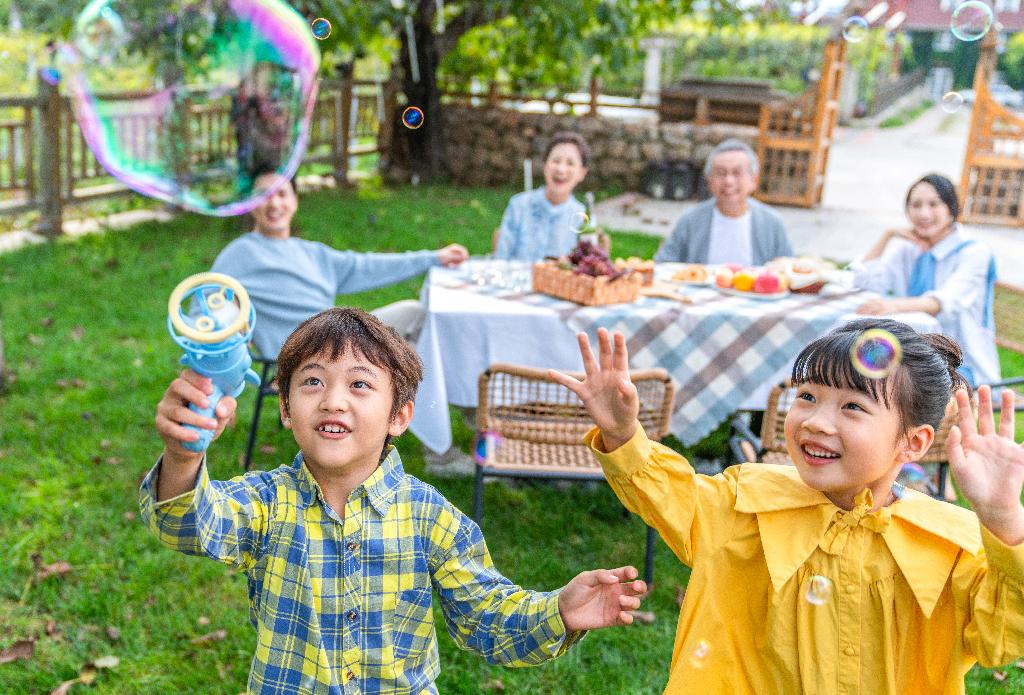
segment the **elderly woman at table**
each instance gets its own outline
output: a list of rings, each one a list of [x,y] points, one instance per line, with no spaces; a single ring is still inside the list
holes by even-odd
[[[585,222],[585,207],[573,195],[574,190],[587,174],[590,154],[588,145],[582,136],[573,132],[563,132],[555,135],[546,146],[543,169],[545,185],[513,196],[508,204],[497,232],[494,255],[499,260],[539,261],[548,256],[566,255],[576,245],[577,231]]]
[[[999,366],[994,337],[992,306],[996,270],[993,252],[987,245],[967,238],[957,221],[960,207],[955,187],[949,179],[937,174],[930,174],[915,182],[908,191],[905,208],[912,229],[888,229],[861,260],[852,264],[856,287],[897,296],[867,301],[857,312],[866,315],[883,315],[904,312],[925,312],[936,317],[944,333],[958,342],[964,351],[964,363],[960,370],[973,387],[999,381]]]

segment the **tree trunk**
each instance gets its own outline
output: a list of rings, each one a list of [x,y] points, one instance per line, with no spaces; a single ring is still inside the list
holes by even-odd
[[[447,165],[445,149],[446,133],[437,80],[437,70],[440,59],[437,38],[434,33],[436,6],[434,0],[418,0],[413,18],[415,47],[410,52],[409,37],[404,25],[399,27],[401,46],[402,87],[408,103],[403,108],[414,106],[422,110],[424,117],[422,126],[414,130],[397,124],[392,147],[401,149],[390,158],[391,165],[423,180],[439,179],[447,175]],[[410,56],[416,57],[418,70],[418,82],[413,79],[416,74],[411,65]]]

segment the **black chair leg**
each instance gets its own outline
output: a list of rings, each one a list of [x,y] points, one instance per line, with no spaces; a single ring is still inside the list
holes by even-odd
[[[649,589],[653,583],[654,573],[654,562],[655,542],[656,538],[654,529],[647,525],[646,530],[645,563],[643,578]]]
[[[482,466],[477,465],[475,475],[474,501],[473,506],[473,519],[478,525],[482,525],[484,485],[484,474]]]
[[[254,408],[254,414],[248,436],[244,460],[244,470],[249,471],[251,467],[253,450],[254,449],[261,410],[262,401],[265,395],[262,386],[257,389],[256,400]]]

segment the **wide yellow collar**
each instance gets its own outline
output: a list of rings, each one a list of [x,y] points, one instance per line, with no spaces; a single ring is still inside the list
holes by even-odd
[[[837,507],[822,493],[806,486],[793,466],[764,464],[745,464],[738,470],[735,509],[740,512],[756,514],[763,548],[774,590],[778,591],[819,546],[827,552],[840,553],[848,535],[841,532],[843,527],[861,525],[881,535],[913,592],[925,616],[930,617],[961,550],[977,556],[982,546],[980,527],[976,517],[971,511],[932,498],[915,490],[905,490],[902,499],[875,512],[868,511],[873,504],[870,491],[866,489],[856,498],[855,510],[845,511]]]

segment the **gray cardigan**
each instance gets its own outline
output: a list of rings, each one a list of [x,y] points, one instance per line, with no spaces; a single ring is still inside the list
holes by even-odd
[[[655,261],[668,262],[707,263],[710,244],[710,236],[715,199],[711,198],[699,204],[681,217],[676,226],[663,243],[654,257]],[[754,265],[761,265],[777,257],[794,255],[780,216],[768,206],[754,199],[748,199],[751,216],[751,243],[752,261]]]

